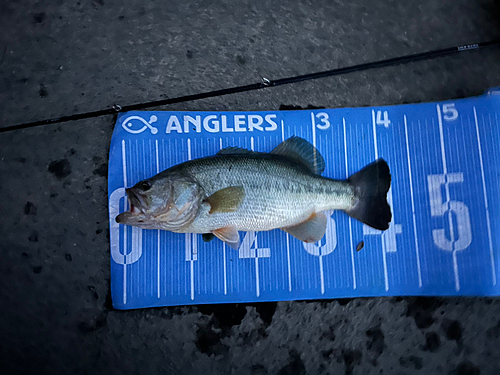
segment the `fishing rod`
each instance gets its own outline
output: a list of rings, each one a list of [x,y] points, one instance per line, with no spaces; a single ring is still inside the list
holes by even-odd
[[[491,41],[457,46],[387,59],[318,72],[272,80],[266,78],[262,78],[261,82],[240,86],[194,94],[159,100],[139,103],[123,106],[115,105],[110,108],[59,117],[14,125],[0,128],[1,133],[53,124],[117,114],[117,113],[143,109],[184,102],[250,91],[328,77],[372,69],[405,64],[418,61],[426,60],[458,54],[464,52],[475,51],[500,46],[500,40],[493,40]]]

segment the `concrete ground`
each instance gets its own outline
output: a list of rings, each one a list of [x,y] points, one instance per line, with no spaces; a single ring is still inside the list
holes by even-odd
[[[480,298],[381,298],[323,301],[225,305],[116,311],[111,308],[109,286],[109,235],[107,217],[107,156],[114,118],[108,116],[0,134],[0,369],[2,373],[51,374],[75,373],[258,374],[500,374],[500,300]],[[51,1],[0,1],[0,127],[120,105],[165,98],[257,82],[263,77],[274,79],[500,37],[500,4],[495,0],[392,1],[344,0],[324,1],[294,0],[281,2],[236,0],[166,2],[146,0],[141,2],[102,0]],[[281,106],[361,106],[428,101],[476,95],[493,86],[500,86],[500,52],[499,48],[428,61],[161,107],[166,110],[244,110],[277,109]]]

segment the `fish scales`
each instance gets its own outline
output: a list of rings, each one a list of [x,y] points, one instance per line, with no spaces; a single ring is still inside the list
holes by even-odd
[[[255,155],[223,155],[200,159],[185,163],[182,167],[186,172],[197,180],[208,196],[224,188],[232,186],[243,186],[245,193],[244,201],[237,212],[220,213],[207,215],[208,207],[202,208],[192,224],[183,228],[182,232],[201,232],[224,227],[230,224],[244,231],[259,231],[290,226],[305,220],[315,212],[331,209],[346,209],[352,205],[354,197],[352,189],[345,181],[334,180],[312,174],[301,167],[280,156],[264,154]]]

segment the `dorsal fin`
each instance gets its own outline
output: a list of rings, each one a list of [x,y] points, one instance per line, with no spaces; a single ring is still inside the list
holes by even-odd
[[[293,135],[292,137],[284,141],[271,151],[271,154],[275,154],[285,156],[304,166],[312,173],[320,175],[325,170],[325,162],[322,156],[316,148],[310,143],[304,139]]]
[[[217,152],[217,155],[230,154],[236,154],[240,155],[251,154],[255,154],[256,152],[243,148],[237,147],[228,147],[223,149]]]

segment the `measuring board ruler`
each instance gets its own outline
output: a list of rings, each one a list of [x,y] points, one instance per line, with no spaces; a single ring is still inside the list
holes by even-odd
[[[111,142],[109,166],[109,196],[112,298],[114,307],[120,309],[210,303],[246,302],[393,295],[467,295],[488,296],[499,295],[500,201],[500,89],[491,89],[484,96],[443,102],[377,107],[284,111],[248,112],[131,112],[119,114]],[[117,224],[114,217],[129,208],[124,189],[180,162],[213,154],[232,145],[266,153],[293,134],[310,141],[324,157],[327,166],[322,176],[343,180],[380,156],[387,161],[391,169],[392,185],[387,197],[394,213],[390,228],[383,232],[368,227],[339,211],[327,212],[327,233],[319,243],[305,244],[280,230],[265,232],[240,232],[241,244],[239,250],[233,250],[217,239],[206,244],[200,234],[181,234],[155,230],[146,230]]]

